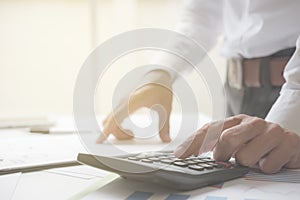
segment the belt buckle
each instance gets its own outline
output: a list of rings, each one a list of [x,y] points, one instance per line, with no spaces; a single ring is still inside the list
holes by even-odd
[[[243,83],[243,74],[242,63],[242,59],[240,58],[237,58],[233,59],[229,59],[228,62],[228,83],[230,87],[238,89],[242,89]]]

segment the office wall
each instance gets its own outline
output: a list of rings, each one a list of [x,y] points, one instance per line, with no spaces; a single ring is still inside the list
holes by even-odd
[[[146,27],[155,27],[172,29],[178,20],[184,0],[92,0],[88,1],[82,0],[69,1],[51,0],[0,0],[0,115],[29,114],[72,114],[73,89],[77,74],[82,64],[93,48],[112,36],[131,29]],[[110,109],[113,90],[124,70],[128,70],[147,62],[154,52],[140,52],[135,55],[130,55],[121,59],[114,64],[114,69],[104,81],[101,92],[97,93],[96,100],[101,99],[101,103],[97,106],[97,112],[107,113]],[[219,55],[216,47],[210,54],[221,75],[224,76],[224,60]],[[203,107],[203,112],[211,113],[210,93],[202,92],[200,100]],[[201,92],[204,84],[196,88]],[[191,80],[197,79],[195,75],[191,75]]]

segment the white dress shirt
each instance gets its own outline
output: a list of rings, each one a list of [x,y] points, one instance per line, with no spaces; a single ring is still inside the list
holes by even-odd
[[[299,123],[300,115],[300,36],[297,41],[297,47],[296,51],[285,68],[284,75],[286,82],[283,86],[279,97],[268,114],[265,120],[280,124],[283,127],[289,130],[293,131],[299,135],[300,135],[300,121]]]
[[[296,46],[297,39],[300,34],[300,27],[299,23],[300,15],[300,0],[192,0],[188,2],[181,19],[176,29],[179,32],[195,40],[200,44],[208,51],[215,45],[219,36],[224,34],[224,41],[221,50],[221,54],[228,58],[235,58],[239,57],[248,58],[260,57],[270,55],[280,50]],[[297,50],[285,70],[284,75],[287,81],[283,87],[279,98],[268,115],[266,119],[279,124],[285,128],[292,130],[300,135],[300,124],[298,120],[300,117],[300,40],[298,39]],[[162,53],[159,58],[160,63],[167,66],[171,66],[177,71],[184,71],[185,65],[181,60]],[[174,41],[179,48],[186,53],[188,53],[189,45],[185,44],[181,41]]]

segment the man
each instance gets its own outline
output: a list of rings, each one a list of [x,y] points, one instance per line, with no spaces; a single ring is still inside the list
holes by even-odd
[[[242,164],[251,167],[257,166],[265,173],[275,173],[283,167],[300,168],[300,136],[300,123],[296,120],[299,118],[300,104],[300,39],[296,39],[300,34],[300,26],[298,25],[300,1],[290,0],[263,0],[259,1],[221,0],[194,0],[189,2],[181,21],[176,31],[184,34],[200,43],[207,50],[211,49],[216,42],[219,35],[224,34],[224,43],[221,50],[223,56],[229,58],[226,88],[228,99],[228,117],[242,113],[247,114],[226,118],[221,135],[214,148],[214,155],[215,159],[224,161],[233,156]],[[119,110],[129,107],[129,111],[132,112],[142,107],[150,107],[157,104],[162,105],[167,112],[167,120],[160,130],[160,136],[163,142],[169,142],[169,118],[173,96],[171,91],[159,85],[149,84],[137,90],[131,97],[128,105],[120,103]],[[203,127],[194,135],[177,148],[175,154],[179,157],[184,157],[194,154],[198,154],[201,145],[209,127],[213,127],[217,123],[212,123]],[[119,139],[128,139],[134,137],[118,127],[112,113],[104,121],[104,130],[97,142],[102,142],[110,133]],[[155,81],[166,80],[173,81],[174,77],[164,70],[155,70],[146,75],[152,77]],[[162,62],[173,67],[179,72],[183,66],[178,66],[175,61],[166,57]],[[296,40],[297,42],[297,49],[295,53]]]

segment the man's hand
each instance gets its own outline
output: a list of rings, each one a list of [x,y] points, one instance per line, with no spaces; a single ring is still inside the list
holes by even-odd
[[[238,163],[250,167],[258,166],[263,173],[277,173],[282,167],[291,168],[300,168],[300,137],[294,133],[286,130],[276,124],[268,122],[262,119],[245,115],[239,115],[225,119],[224,123],[214,122],[206,125],[197,131],[197,133],[190,137],[176,149],[175,154],[177,157],[184,158],[194,154],[198,156],[200,147],[209,129],[223,124],[221,136],[219,138],[213,150],[213,156],[218,161],[227,161],[234,156]]]
[[[164,80],[159,80],[153,81],[159,83],[150,83],[143,86],[133,93],[130,97],[128,102],[126,101],[120,103],[106,118],[103,122],[104,127],[103,132],[97,140],[97,143],[102,143],[110,134],[114,135],[117,139],[122,140],[130,139],[134,137],[133,133],[129,130],[126,130],[121,127],[121,124],[124,119],[137,110],[144,107],[152,109],[158,112],[159,118],[159,131],[160,137],[163,142],[170,142],[171,140],[169,133],[169,121],[172,105],[173,95],[171,89],[171,83],[170,76],[163,73],[166,72],[156,72],[159,73],[159,78]],[[155,74],[156,79],[158,74]]]

